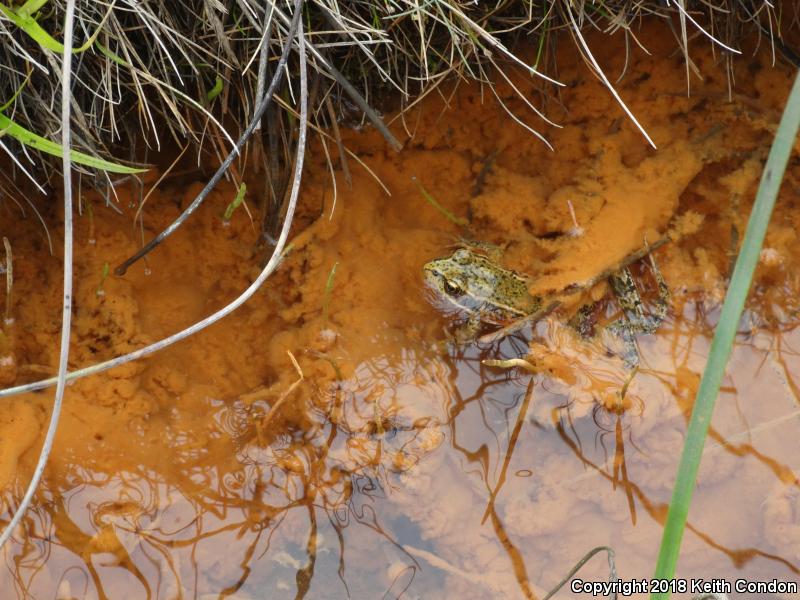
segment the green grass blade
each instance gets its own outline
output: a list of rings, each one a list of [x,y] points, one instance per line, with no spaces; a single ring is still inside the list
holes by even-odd
[[[415,176],[412,176],[412,179],[417,186],[424,199],[447,219],[455,224],[466,228],[469,224],[467,220],[456,216],[441,204],[432,196]]]
[[[20,126],[0,112],[0,133],[11,136],[27,146],[55,156],[63,156],[62,146],[28,130]],[[90,167],[114,173],[125,174],[140,173],[146,171],[145,169],[130,167],[110,162],[72,149],[70,155],[73,162]]]
[[[668,579],[674,578],[682,538],[705,440],[722,379],[764,239],[767,227],[800,123],[800,73],[798,73],[788,99],[764,169],[741,249],[737,260],[712,343],[708,360],[698,389],[694,407],[689,424],[663,535],[654,577]],[[666,600],[670,593],[653,593],[651,600]]]
[[[215,84],[206,94],[206,99],[209,104],[223,91],[223,82],[222,78],[217,75],[215,79]]]
[[[0,3],[0,12],[42,47],[60,54],[64,52],[64,45],[54,38],[38,24],[32,13],[42,7],[47,1],[28,2],[17,10]],[[114,6],[113,1],[103,19],[94,32],[84,44],[71,50],[74,55],[83,52],[93,45],[110,13]]]
[[[323,321],[326,327],[328,323],[328,312],[336,274],[339,262],[337,260],[334,264],[328,276],[324,293],[323,310]]]
[[[128,62],[123,59],[106,47],[99,42],[95,42],[95,47],[105,56],[117,64],[121,66],[126,68],[130,68],[131,66]]]
[[[223,215],[223,221],[228,222],[230,221],[235,211],[243,202],[247,187],[245,183],[241,183],[238,189],[235,197],[232,201],[226,208]]]
[[[27,75],[25,79],[22,83],[17,89],[9,100],[5,103],[0,106],[0,113],[4,112],[7,109],[11,106],[24,89],[30,80],[33,71],[31,70]]]
[[[64,46],[47,33],[36,21],[35,18],[28,14],[19,14],[10,7],[0,4],[0,11],[20,29],[24,32],[42,47],[60,54],[64,52]]]
[[[44,6],[50,0],[28,0],[24,5],[16,9],[16,12],[20,15],[32,15]]]

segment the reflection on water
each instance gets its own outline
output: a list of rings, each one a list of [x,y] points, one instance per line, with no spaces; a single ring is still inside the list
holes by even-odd
[[[533,597],[554,584],[581,555],[596,545],[613,546],[623,578],[650,576],[686,420],[686,411],[708,343],[691,304],[687,304],[682,317],[667,324],[655,338],[642,339],[642,368],[627,388],[633,408],[615,413],[585,400],[600,370],[582,374],[578,358],[573,363],[577,378],[591,387],[567,386],[550,376],[484,367],[482,356],[518,357],[528,344],[520,337],[489,347],[450,347],[445,354],[408,350],[400,357],[376,357],[359,365],[353,376],[325,390],[326,403],[310,397],[324,392],[306,384],[292,401],[309,405],[302,427],[287,423],[273,440],[260,440],[259,422],[269,410],[264,400],[209,401],[215,438],[233,446],[236,458],[225,462],[178,430],[169,441],[172,454],[159,468],[106,474],[86,465],[72,467],[62,489],[42,489],[38,506],[26,519],[24,544],[12,544],[6,583],[37,597],[130,597],[199,597],[276,598],[466,597]],[[800,329],[778,332],[743,332],[735,351],[703,461],[682,566],[685,576],[800,580],[800,526],[795,517],[798,490],[793,469],[800,447],[794,387]],[[602,559],[585,569],[583,579],[605,577]]]

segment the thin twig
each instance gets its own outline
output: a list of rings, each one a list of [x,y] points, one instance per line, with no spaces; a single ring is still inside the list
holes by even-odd
[[[578,41],[594,71],[603,82],[628,116],[653,148],[658,149],[649,135],[624,102],[606,76],[594,57],[580,30],[579,26],[575,19],[568,2],[564,6],[572,26],[570,30]]]
[[[304,374],[293,354],[287,350],[287,353],[298,375],[298,379],[293,382],[280,396],[276,402],[271,406],[268,412],[261,422],[261,429],[265,429],[269,424],[285,401],[304,379]]]
[[[5,250],[6,260],[6,305],[4,321],[6,325],[10,324],[13,320],[11,316],[13,280],[13,267],[12,248],[10,242],[6,236],[3,236],[3,242]]]
[[[228,155],[200,193],[175,221],[166,228],[137,252],[115,268],[115,275],[120,276],[124,275],[129,267],[151,251],[175,231],[200,205],[221,179],[240,152],[255,130],[272,99],[274,93],[281,81],[291,47],[291,41],[297,26],[298,19],[295,15],[274,76],[266,93],[248,126],[237,142],[234,148]]]
[[[615,561],[615,553],[613,549],[607,546],[600,546],[591,550],[581,558],[569,572],[542,600],[548,600],[552,597],[597,553],[604,551],[607,553],[609,568],[609,582],[617,581],[618,578]]]
[[[337,117],[329,94],[327,95],[325,101],[324,100],[339,153],[339,160],[348,188],[352,189],[352,179],[342,140],[340,131],[338,126]]]
[[[364,113],[373,125],[383,136],[393,149],[397,151],[402,150],[402,145],[389,130],[383,121],[369,105],[363,97],[341,72],[332,65],[310,42],[308,46],[310,52],[319,63],[328,73],[345,91]],[[285,22],[289,19],[276,5],[275,10],[276,14]]]
[[[299,129],[293,181],[284,222],[271,257],[259,275],[249,287],[233,301],[213,314],[185,329],[150,345],[120,357],[66,374],[66,380],[70,381],[86,376],[96,374],[149,355],[193,335],[232,313],[253,296],[261,286],[280,264],[293,219],[297,203],[306,147],[308,124],[308,110],[307,69],[305,53],[305,42],[302,36],[302,27],[300,16],[302,0],[295,0],[295,13],[292,21],[297,27],[300,63],[301,102],[301,116],[299,120]],[[7,397],[17,394],[49,387],[56,383],[57,378],[51,378],[28,384],[0,390],[0,397]]]
[[[181,159],[190,146],[186,144],[179,154],[170,165],[158,179],[149,189],[140,202],[136,212],[132,218],[135,223],[138,219],[141,223],[143,220],[142,215],[142,211],[147,201],[152,194],[164,180],[168,178],[170,174]]]
[[[0,535],[0,548],[5,545],[27,510],[37,489],[50,454],[59,422],[66,382],[71,324],[72,300],[72,285],[73,225],[72,216],[70,112],[71,88],[70,84],[71,74],[73,25],[75,6],[75,0],[66,0],[66,6],[64,28],[64,51],[62,57],[61,91],[62,95],[61,110],[62,145],[63,155],[64,235],[62,325],[58,370],[54,402],[47,431],[33,475],[28,485],[26,492],[8,524]]]

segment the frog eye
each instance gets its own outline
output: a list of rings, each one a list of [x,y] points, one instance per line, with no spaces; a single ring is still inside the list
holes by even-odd
[[[459,296],[464,292],[458,284],[451,280],[445,279],[444,282],[444,289],[447,294],[451,296]]]

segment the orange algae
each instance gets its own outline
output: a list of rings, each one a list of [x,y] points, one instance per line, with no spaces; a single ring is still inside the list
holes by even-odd
[[[1,588],[40,597],[292,597],[373,597],[410,590],[424,597],[533,597],[550,587],[591,545],[612,544],[625,578],[650,576],[677,455],[720,299],[789,81],[785,68],[760,66],[753,77],[737,77],[738,96],[728,103],[725,75],[709,51],[691,53],[705,79],[685,98],[685,72],[666,30],[648,29],[651,56],[633,55],[618,90],[660,147],[652,151],[566,44],[559,59],[564,111],[549,107],[564,129],[546,128],[554,153],[512,123],[491,95],[461,84],[447,102],[431,98],[400,122],[415,132],[399,155],[385,148],[374,131],[344,133],[345,141],[380,179],[351,164],[352,189],[337,172],[336,201],[321,147],[313,147],[291,250],[266,288],[231,318],[158,355],[70,385],[57,442],[35,507],[8,552]],[[766,242],[750,308],[715,418],[686,544],[682,576],[798,579],[799,525],[790,506],[797,493],[797,344],[798,170],[793,163]],[[116,215],[91,194],[93,220],[78,219],[76,307],[71,366],[86,365],[142,346],[211,313],[248,285],[262,256],[254,230],[242,210],[225,226],[220,217],[236,190],[223,184],[200,213],[124,278],[109,277],[100,287],[104,263],[114,266],[138,246],[128,215]],[[532,293],[551,294],[590,279],[671,230],[674,240],[655,253],[673,293],[672,316],[655,336],[641,337],[642,369],[632,379],[602,339],[582,342],[566,324],[568,308],[536,325],[533,339],[516,336],[489,347],[446,347],[445,320],[426,302],[420,274],[424,262],[449,252],[460,237],[502,244],[504,265],[530,277]],[[14,324],[9,327],[19,383],[55,370],[58,304],[59,270],[35,224],[6,208],[5,219],[15,253]],[[49,391],[9,400],[0,426],[0,476],[9,510],[31,473],[52,398]],[[145,212],[146,239],[172,220],[200,188],[170,184],[154,193]],[[488,368],[479,359],[527,357],[540,369],[539,375]],[[424,200],[414,179],[470,227],[460,229]],[[608,46],[600,55],[609,73],[621,72],[625,55]],[[502,82],[497,95],[518,115],[527,109]],[[517,72],[514,85],[532,97],[535,83]],[[639,267],[637,275],[649,298],[653,281]],[[600,566],[589,565],[583,579],[605,578]],[[120,205],[128,211],[133,192],[121,186]],[[602,283],[584,294],[596,300],[606,293]],[[58,237],[58,215],[50,213],[51,233]]]

